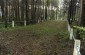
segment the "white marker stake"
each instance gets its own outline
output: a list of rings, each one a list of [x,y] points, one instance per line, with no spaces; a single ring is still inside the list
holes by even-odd
[[[68,30],[70,33],[71,28],[70,30],[70,25],[68,23]]]
[[[74,49],[73,55],[81,55],[80,52],[80,47],[81,41],[79,40],[75,40]]]
[[[62,17],[61,20],[63,20]]]
[[[26,26],[26,20],[24,20],[24,26]]]
[[[40,21],[41,20],[38,20],[38,24]]]
[[[72,40],[73,34],[73,29],[71,27],[70,34],[70,40]]]
[[[14,29],[14,21],[12,21],[12,26]]]

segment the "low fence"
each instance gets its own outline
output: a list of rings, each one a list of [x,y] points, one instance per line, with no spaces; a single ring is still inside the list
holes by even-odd
[[[68,23],[68,30],[70,34],[70,40],[72,40],[73,38],[74,42],[74,48],[73,55],[81,55],[80,50],[81,41],[76,39],[73,32],[73,27],[72,29]]]
[[[27,21],[25,20],[23,21],[13,21],[7,22],[7,26],[9,27],[9,26],[13,28],[17,25],[20,24],[24,25],[22,26],[27,26]],[[4,27],[5,26],[5,22],[0,22],[0,27]]]

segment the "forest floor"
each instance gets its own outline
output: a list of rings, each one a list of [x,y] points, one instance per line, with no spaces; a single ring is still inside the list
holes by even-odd
[[[18,27],[5,29],[1,30],[0,35],[0,55],[73,55],[74,42],[69,40],[69,34],[67,30],[67,25],[66,21],[48,21],[46,22],[40,23],[38,24],[30,25],[26,27]]]

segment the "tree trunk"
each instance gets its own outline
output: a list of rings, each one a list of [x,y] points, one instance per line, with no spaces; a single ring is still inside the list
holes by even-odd
[[[81,26],[85,27],[85,0],[81,0],[81,10],[82,8],[81,13],[81,19],[80,26]]]

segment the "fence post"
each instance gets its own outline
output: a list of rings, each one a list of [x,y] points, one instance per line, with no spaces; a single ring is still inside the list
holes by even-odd
[[[24,20],[24,26],[26,26],[26,20]]]
[[[63,20],[63,18],[60,19]]]
[[[70,32],[71,29],[69,23],[68,26],[68,31]]]
[[[72,40],[73,36],[73,27],[72,29],[68,23],[68,30],[70,34],[70,40]]]
[[[70,40],[72,40],[73,36],[73,28],[71,28],[70,31]]]
[[[81,41],[79,40],[75,40],[74,49],[73,55],[81,55],[80,52],[80,47]]]
[[[14,29],[14,20],[12,20],[12,26]]]

